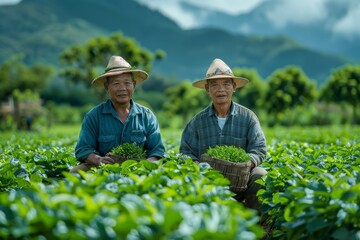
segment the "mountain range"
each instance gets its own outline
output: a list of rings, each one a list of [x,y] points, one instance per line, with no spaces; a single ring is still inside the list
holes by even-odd
[[[345,0],[341,1],[333,0],[315,1],[310,4],[305,2],[291,2],[287,0],[269,0],[263,2],[251,10],[244,13],[235,14],[229,14],[223,11],[218,11],[207,8],[195,6],[186,2],[180,2],[180,8],[190,16],[197,16],[196,28],[217,28],[225,30],[235,34],[255,34],[261,36],[275,36],[284,35],[290,37],[295,40],[310,48],[346,56],[360,62],[360,29],[356,24],[355,18],[360,12],[360,5],[358,0]],[[291,12],[287,12],[290,8]]]
[[[24,55],[26,63],[31,64],[38,62],[59,66],[59,54],[67,48],[75,44],[84,43],[91,38],[110,35],[116,32],[122,32],[125,36],[133,38],[143,47],[151,51],[160,49],[166,51],[166,58],[153,64],[153,72],[173,77],[179,80],[188,79],[196,79],[204,77],[206,71],[213,58],[222,58],[230,67],[255,68],[264,79],[275,70],[290,65],[300,66],[308,76],[319,84],[323,83],[330,74],[333,69],[348,63],[355,63],[355,60],[347,56],[310,48],[287,36],[259,36],[254,33],[241,33],[212,26],[189,30],[183,30],[173,21],[156,10],[152,10],[133,0],[76,0],[23,0],[15,5],[6,5],[0,6],[0,14],[3,18],[0,22],[0,64],[12,55],[20,53]]]

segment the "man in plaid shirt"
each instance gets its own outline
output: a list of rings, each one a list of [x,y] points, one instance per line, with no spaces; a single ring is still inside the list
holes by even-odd
[[[241,87],[248,83],[248,79],[234,76],[230,68],[220,59],[215,59],[210,66],[204,79],[193,82],[193,86],[204,89],[208,92],[212,100],[212,104],[194,116],[192,120],[187,124],[182,134],[180,149],[180,153],[192,158],[195,161],[199,161],[202,154],[206,153],[209,147],[213,148],[218,145],[231,145],[242,148],[251,156],[251,169],[250,178],[246,190],[241,192],[236,192],[235,199],[244,203],[246,207],[257,209],[260,205],[256,195],[257,192],[262,186],[254,182],[263,176],[267,173],[265,169],[259,167],[266,157],[266,140],[258,119],[254,112],[247,108],[239,104],[232,101],[232,96],[236,89]]]

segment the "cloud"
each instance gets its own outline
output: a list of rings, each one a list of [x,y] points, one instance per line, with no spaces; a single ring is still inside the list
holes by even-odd
[[[185,29],[196,27],[198,26],[196,19],[196,16],[193,15],[183,10],[180,5],[179,0],[154,0],[150,1],[146,0],[135,0],[138,2],[154,10],[158,10],[160,12],[164,15],[176,22],[179,26]]]
[[[302,1],[294,0],[281,0],[283,1],[278,1],[271,11],[267,12],[266,15],[269,20],[275,26],[280,29],[285,27],[290,24],[303,25],[307,25],[316,22],[320,21],[326,18],[327,14],[326,4],[326,0],[300,0]]]
[[[355,4],[351,4],[348,9],[347,14],[336,23],[333,27],[333,32],[337,34],[341,34],[348,38],[357,37],[355,36],[360,37],[360,28],[358,23],[358,19],[360,15],[360,3],[358,2]]]
[[[21,0],[0,0],[0,5],[10,5],[19,3]]]
[[[182,1],[187,2],[197,6],[204,7],[209,9],[216,10],[230,14],[234,14],[234,15],[242,12],[246,12],[252,9],[257,6],[262,2],[264,2],[264,0],[241,0],[243,1],[237,0],[221,0],[223,1],[215,0],[200,1],[194,0],[184,0]]]
[[[213,0],[202,1],[194,0],[136,0],[138,2],[149,7],[154,10],[158,10],[160,12],[164,15],[175,21],[181,27],[185,29],[195,28],[199,26],[198,16],[195,16],[183,10],[181,6],[181,2],[186,2],[192,4],[196,6],[219,11],[228,13],[229,14],[237,14],[241,12],[245,12],[250,10],[265,0],[260,0],[242,1],[241,4],[239,0],[221,0],[223,1]]]

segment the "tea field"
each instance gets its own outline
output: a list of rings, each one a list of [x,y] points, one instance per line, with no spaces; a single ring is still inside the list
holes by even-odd
[[[180,239],[345,239],[360,240],[360,127],[346,126],[298,128],[264,128],[267,139],[268,151],[266,160],[262,166],[269,172],[260,182],[265,188],[257,193],[263,204],[258,212],[246,208],[240,203],[234,201],[228,185],[229,181],[220,173],[214,170],[206,163],[196,164],[178,154],[181,130],[164,130],[162,134],[167,154],[164,158],[156,162],[128,160],[121,164],[105,165],[78,175],[70,174],[69,170],[77,164],[74,154],[74,147],[77,141],[78,127],[65,126],[41,132],[1,132],[0,147],[0,239]]]

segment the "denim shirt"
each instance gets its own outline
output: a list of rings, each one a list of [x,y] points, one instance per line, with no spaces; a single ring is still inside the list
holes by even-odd
[[[252,111],[242,105],[232,102],[230,112],[227,117],[224,127],[220,129],[213,105],[209,106],[194,116],[192,120],[187,124],[182,134],[179,153],[185,154],[195,160],[199,159],[204,152],[205,154],[209,146],[213,148],[218,145],[231,145],[243,148],[250,156],[256,167],[263,162],[266,156],[266,140],[258,119]]]
[[[147,158],[154,157],[163,157],[165,150],[161,137],[158,121],[153,113],[147,108],[138,104],[131,100],[131,109],[125,123],[122,123],[119,116],[114,108],[110,99],[95,107],[86,114],[83,121],[78,141],[75,148],[75,156],[80,162],[84,162],[91,153],[94,153],[103,156],[114,148],[124,143],[135,143],[146,151]]]

